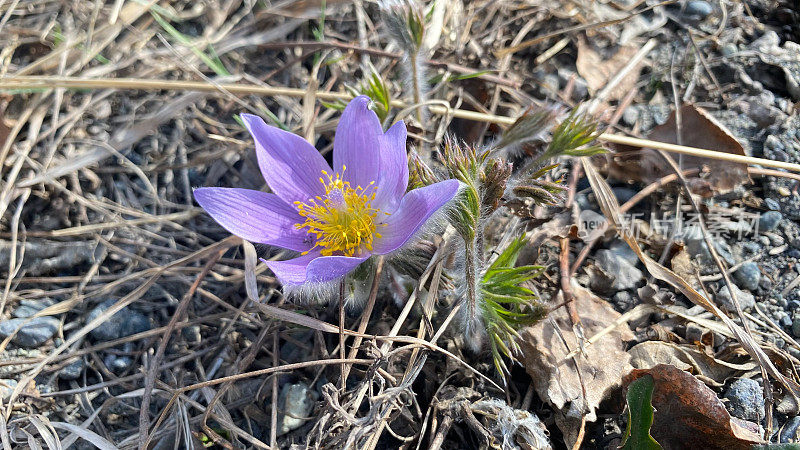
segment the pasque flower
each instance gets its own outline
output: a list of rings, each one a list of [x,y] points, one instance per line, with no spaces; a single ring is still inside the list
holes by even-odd
[[[207,187],[195,189],[196,201],[221,225],[232,233],[250,241],[276,246],[299,252],[300,256],[290,260],[265,262],[285,287],[330,282],[341,278],[373,255],[392,253],[407,244],[433,214],[454,197],[459,187],[459,181],[447,180],[407,192],[408,170],[406,151],[406,128],[401,120],[384,132],[376,114],[369,109],[369,97],[361,96],[352,100],[345,109],[337,126],[333,148],[333,169],[313,145],[296,135],[268,125],[259,117],[248,114],[240,115],[255,141],[259,167],[272,193],[236,188]]]

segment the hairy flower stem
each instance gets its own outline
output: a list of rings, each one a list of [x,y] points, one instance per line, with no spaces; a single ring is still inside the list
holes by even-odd
[[[467,309],[468,317],[472,320],[478,316],[477,291],[477,284],[478,258],[476,246],[477,239],[465,240],[466,247],[465,262],[465,271],[467,302]]]
[[[411,66],[411,77],[413,101],[416,106],[415,110],[417,119],[421,127],[424,126],[422,105],[421,107],[422,99],[422,90],[420,84],[420,69],[419,54],[413,55],[409,58]]]

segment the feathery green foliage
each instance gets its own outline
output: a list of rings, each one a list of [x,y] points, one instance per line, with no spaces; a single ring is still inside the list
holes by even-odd
[[[559,124],[553,132],[552,139],[547,149],[537,160],[541,162],[556,156],[563,155],[578,157],[590,156],[601,153],[605,151],[600,145],[592,145],[601,133],[597,129],[597,123],[587,118],[578,112],[578,108],[575,108],[564,121]]]
[[[546,308],[539,302],[535,292],[523,285],[542,273],[543,267],[530,265],[515,267],[518,256],[526,241],[524,235],[514,240],[483,273],[480,284],[481,310],[488,335],[495,366],[500,374],[504,376],[510,373],[503,357],[516,361],[515,357],[520,351],[517,341],[519,328],[535,323],[545,316]]]

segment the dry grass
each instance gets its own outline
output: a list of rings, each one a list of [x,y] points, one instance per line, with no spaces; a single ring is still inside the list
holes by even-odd
[[[205,186],[263,187],[250,140],[235,115],[251,111],[312,141],[327,156],[339,113],[322,102],[350,98],[347,88],[359,85],[372,67],[387,79],[392,94],[393,118],[407,120],[413,148],[436,149],[448,131],[477,144],[488,142],[530,106],[554,101],[573,108],[572,87],[552,91],[533,74],[537,64],[556,64],[561,54],[575,50],[568,40],[587,30],[614,41],[617,27],[641,11],[612,20],[578,4],[574,15],[560,15],[558,2],[531,3],[512,1],[435,2],[427,51],[428,100],[415,104],[401,69],[406,59],[381,26],[377,6],[371,2],[211,0],[207,2],[142,0],[64,2],[13,0],[0,2],[0,252],[6,252],[0,315],[4,320],[23,301],[52,299],[54,304],[36,315],[57,317],[62,323],[56,339],[31,352],[8,352],[10,337],[0,344],[2,377],[21,380],[2,404],[0,440],[5,450],[34,439],[53,449],[84,439],[101,448],[198,448],[210,440],[220,447],[276,448],[303,443],[322,448],[441,444],[450,428],[438,428],[437,395],[455,385],[506,399],[509,405],[530,407],[531,391],[526,377],[502,389],[487,357],[463,353],[448,333],[458,309],[437,314],[437,303],[454,303],[441,269],[454,250],[452,236],[428,242],[431,258],[405,305],[398,307],[376,281],[367,295],[367,307],[347,319],[341,342],[336,310],[286,303],[276,282],[252,250],[211,221],[193,202],[192,187]],[[313,385],[336,382],[341,369],[352,374],[344,392],[326,384],[316,417],[297,432],[277,437],[279,385],[298,379]],[[91,331],[124,307],[147,314],[153,322],[150,330],[105,343],[89,338]],[[606,133],[600,139],[800,172],[800,165],[688,148]],[[87,368],[78,380],[58,380],[58,371],[80,358]],[[452,436],[459,445],[470,446],[481,440],[478,420],[470,424],[478,437]],[[107,367],[107,354],[130,357],[132,363],[122,369]],[[88,322],[87,313],[109,298],[116,301],[103,314]],[[262,258],[279,258],[274,250],[258,249]],[[645,44],[642,59],[656,44]]]

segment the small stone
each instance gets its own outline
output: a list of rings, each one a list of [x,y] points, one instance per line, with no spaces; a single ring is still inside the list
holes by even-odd
[[[83,372],[85,365],[84,361],[81,357],[66,366],[58,373],[58,377],[63,380],[75,380],[79,378]]]
[[[686,339],[689,343],[700,342],[702,341],[702,337],[706,330],[693,322],[689,322],[686,326]]]
[[[18,383],[15,379],[0,379],[0,392],[2,393],[2,397],[4,401],[8,401],[11,397],[14,390],[17,387]]]
[[[721,307],[729,311],[737,311],[730,292],[729,288],[726,284],[716,293],[716,300]],[[747,310],[753,308],[755,305],[755,299],[753,294],[741,290],[735,285],[733,285],[733,290],[740,306],[742,310]]]
[[[33,319],[23,318],[12,319],[0,322],[0,336],[6,338],[11,335],[21,326],[12,339],[12,342],[21,347],[28,348],[36,348],[51,338],[59,329],[61,322],[53,317],[38,317]]]
[[[108,341],[118,339],[149,330],[151,326],[149,319],[145,316],[126,307],[125,307],[103,322],[90,332],[91,336],[100,341]],[[86,320],[87,323],[93,320],[107,310],[116,303],[116,299],[111,299],[102,303],[89,313]]]
[[[196,344],[200,343],[202,339],[200,325],[192,325],[182,329],[182,334],[187,343],[192,344]]]
[[[793,321],[791,328],[792,330],[792,334],[796,337],[800,337],[800,317],[796,317]]]
[[[312,390],[305,384],[301,382],[294,384],[286,384],[282,386],[279,401],[279,410],[283,412],[279,420],[279,424],[278,435],[280,436],[300,427],[306,422],[313,408],[315,402],[318,397],[317,392]]]
[[[595,261],[596,265],[603,273],[606,277],[598,277],[592,280],[593,287],[606,292],[627,290],[636,288],[639,283],[643,280],[643,276],[642,272],[629,262],[627,258],[611,250],[604,249],[597,251]]]
[[[639,261],[638,255],[634,251],[627,243],[621,240],[616,240],[609,246],[609,250],[610,250],[627,261],[633,265],[636,265]]]
[[[738,51],[738,47],[733,43],[727,43],[722,46],[721,51],[722,55],[726,57],[730,57],[737,53]]]
[[[622,117],[622,121],[628,126],[633,127],[638,119],[640,114],[639,109],[633,106],[628,106],[624,111]]]
[[[26,318],[31,317],[40,311],[56,303],[55,301],[49,298],[43,298],[32,300],[28,299],[22,300],[20,302],[13,312],[13,317],[18,318]]]
[[[789,419],[786,423],[781,429],[779,437],[779,443],[787,443],[796,442],[800,436],[798,436],[798,428],[800,428],[800,416],[796,416]]]
[[[692,0],[687,3],[685,10],[685,15],[688,16],[694,17],[701,20],[709,16],[713,11],[711,4],[703,0]]]
[[[732,416],[757,423],[764,419],[765,415],[763,392],[762,388],[756,380],[742,378],[735,380],[726,391],[725,396],[729,401],[728,409]]]
[[[758,228],[759,231],[771,231],[775,229],[783,218],[782,214],[777,211],[772,210],[766,212],[759,217]]]
[[[637,299],[628,291],[619,291],[613,295],[612,300],[614,304],[619,311],[627,311],[633,308],[637,301]]]
[[[789,315],[785,313],[782,313],[780,319],[779,318],[779,323],[782,327],[786,328],[789,328],[793,326],[793,321]]]
[[[787,197],[791,196],[791,191],[787,188],[783,186],[779,186],[777,190],[778,194],[782,196],[783,197]]]
[[[129,368],[133,362],[133,359],[128,356],[120,356],[111,354],[107,354],[103,361],[106,366],[112,371],[116,373],[120,373],[123,372]]]
[[[744,263],[739,267],[733,275],[741,288],[752,291],[757,290],[761,276],[761,274],[758,266],[755,262],[749,261]]]
[[[794,248],[787,250],[787,256],[792,257],[790,258],[800,259],[800,250]]]
[[[770,210],[772,211],[776,211],[780,210],[780,204],[774,199],[770,198],[766,198],[764,201],[765,206]]]
[[[792,300],[788,302],[787,307],[788,310],[793,311],[800,307],[800,301],[794,300]]]
[[[639,191],[626,187],[613,187],[612,190],[619,203],[622,204],[626,202],[636,195]]]

